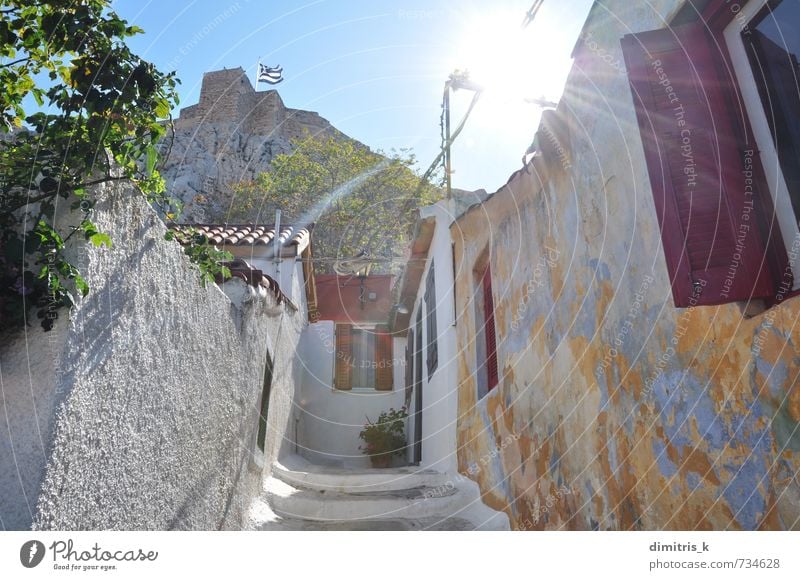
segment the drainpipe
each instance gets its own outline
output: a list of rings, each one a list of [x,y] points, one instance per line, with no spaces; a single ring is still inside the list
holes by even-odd
[[[273,242],[273,258],[276,269],[275,279],[280,287],[282,283],[280,276],[281,246],[280,236],[281,232],[281,210],[277,209],[275,213],[275,236]]]
[[[443,103],[445,119],[445,132],[446,138],[444,154],[444,160],[446,184],[446,199],[450,200],[452,196],[451,176],[452,172],[451,161],[451,153],[450,100],[450,94],[451,86],[449,80],[445,85],[443,99]]]

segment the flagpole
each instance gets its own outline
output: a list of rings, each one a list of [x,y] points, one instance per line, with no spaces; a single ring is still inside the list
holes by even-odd
[[[255,74],[255,76],[254,88],[257,92],[258,88],[258,82],[260,71],[260,66],[261,64],[260,57],[259,55]]]

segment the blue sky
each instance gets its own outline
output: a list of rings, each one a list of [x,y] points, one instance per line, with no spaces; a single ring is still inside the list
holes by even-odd
[[[521,21],[534,0],[406,0],[397,2],[356,0],[304,0],[298,1],[218,0],[170,1],[116,0],[113,8],[130,22],[144,28],[145,34],[131,40],[132,49],[164,70],[176,70],[181,81],[180,94],[182,107],[197,102],[203,71],[242,66],[253,78],[259,56],[265,64],[283,66],[285,81],[276,87],[288,107],[317,111],[345,133],[375,149],[413,148],[423,171],[437,155],[440,142],[439,116],[444,81],[454,69],[468,69],[487,89],[453,150],[453,186],[459,188],[497,190],[518,167],[538,125],[540,110],[522,101],[524,96],[558,98],[571,63],[569,56],[592,0],[546,0],[532,25],[522,30]],[[472,95],[460,90],[453,100],[453,121],[457,123]]]

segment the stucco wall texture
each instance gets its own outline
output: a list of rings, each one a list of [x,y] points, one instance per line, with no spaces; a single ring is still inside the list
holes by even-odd
[[[92,289],[69,316],[62,311],[53,333],[43,333],[37,326],[6,341],[0,349],[0,378],[3,396],[0,430],[11,435],[0,440],[0,516],[5,529],[236,529],[260,481],[262,466],[269,466],[285,445],[294,392],[296,371],[294,353],[303,323],[303,313],[277,307],[273,295],[257,294],[241,280],[223,286],[234,302],[215,285],[200,287],[197,274],[176,242],[164,241],[165,225],[130,184],[101,185],[94,219],[102,231],[112,232],[113,248],[89,249],[77,260]],[[268,347],[275,366],[265,455],[256,448],[258,411]],[[63,220],[79,218],[65,213]]]
[[[481,206],[476,206],[452,226],[457,266],[457,330],[460,350],[458,445],[459,470],[478,481],[488,505],[507,512],[515,529],[716,529],[800,529],[800,387],[800,297],[747,319],[737,304],[677,310],[673,305],[656,216],[619,43],[625,33],[662,27],[679,2],[629,3],[617,0],[595,5],[557,113],[545,115],[539,137],[543,154]],[[490,250],[496,314],[500,384],[481,400],[477,400],[473,265],[487,246]]]

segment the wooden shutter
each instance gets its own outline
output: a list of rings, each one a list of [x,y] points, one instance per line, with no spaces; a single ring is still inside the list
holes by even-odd
[[[376,390],[392,391],[393,386],[393,340],[387,326],[382,325],[375,328],[376,349]]]
[[[731,112],[726,94],[735,90],[730,77],[722,74],[714,57],[714,41],[699,23],[625,36],[622,43],[657,214],[675,305],[680,307],[717,304],[770,296],[774,291],[755,208],[760,206],[755,178],[747,182],[745,172],[745,150],[755,150],[755,146],[744,146],[739,140],[738,118]],[[750,165],[757,162],[758,151],[753,151]]]
[[[489,391],[498,384],[498,370],[495,321],[490,266],[487,264],[482,280],[484,316],[484,332],[486,344],[486,355],[487,387]]]
[[[353,364],[352,349],[352,325],[346,324],[336,324],[336,331],[335,373],[334,382],[335,389],[346,390],[352,389],[352,368]]]
[[[427,310],[427,356],[426,360],[427,364],[428,380],[435,371],[438,363],[438,336],[436,316],[436,298],[434,268],[434,261],[431,262],[426,281],[425,301]]]

